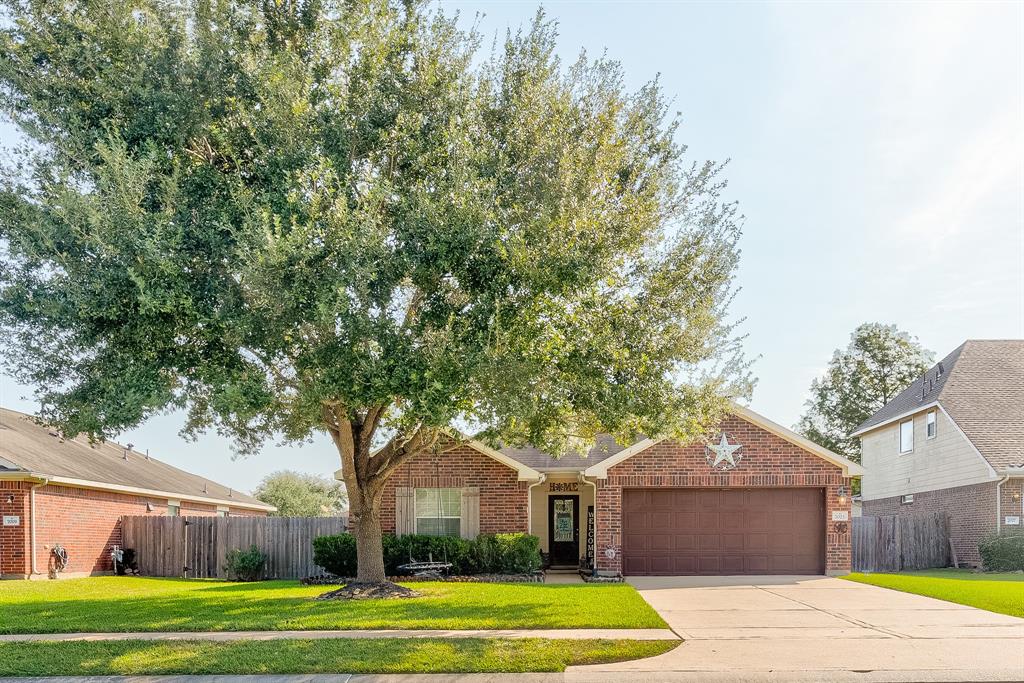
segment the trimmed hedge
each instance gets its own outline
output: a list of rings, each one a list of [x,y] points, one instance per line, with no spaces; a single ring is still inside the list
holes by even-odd
[[[399,567],[412,561],[446,561],[452,564],[450,573],[454,575],[491,574],[525,574],[534,572],[542,566],[537,536],[518,533],[514,534],[482,534],[472,541],[456,537],[417,535],[396,536],[388,533],[382,537],[385,571],[390,577],[402,574]],[[313,540],[314,562],[336,576],[345,577],[355,576],[357,567],[355,538],[350,533],[319,537]]]
[[[1018,532],[1000,534],[992,534],[982,539],[979,543],[978,549],[982,559],[983,569],[987,571],[1013,571],[1024,570],[1024,533]]]

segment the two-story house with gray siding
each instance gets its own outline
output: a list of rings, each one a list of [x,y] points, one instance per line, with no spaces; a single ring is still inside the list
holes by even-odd
[[[1024,531],[1024,386],[1024,340],[967,340],[855,430],[854,435],[860,437],[862,449],[862,502],[864,515],[904,515],[941,511],[949,513],[953,544],[960,562],[977,565],[980,561],[976,545],[983,536],[994,531]]]

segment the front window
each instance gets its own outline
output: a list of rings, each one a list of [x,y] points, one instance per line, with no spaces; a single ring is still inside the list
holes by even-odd
[[[900,453],[908,453],[913,451],[914,447],[914,437],[913,420],[908,420],[900,423]]]
[[[461,490],[456,488],[440,488],[438,489],[415,489],[415,498],[416,533],[425,535],[446,536],[461,536]]]
[[[926,416],[926,434],[928,439],[935,438],[937,431],[936,417],[937,419],[936,411],[933,410],[928,412]]]

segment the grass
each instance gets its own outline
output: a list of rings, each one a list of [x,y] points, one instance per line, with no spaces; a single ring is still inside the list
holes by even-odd
[[[303,640],[215,642],[201,641],[103,641],[0,643],[0,676],[228,674],[395,673],[542,672],[559,672],[571,665],[606,663],[654,656],[673,649],[679,641],[501,639],[401,639]]]
[[[542,584],[428,583],[411,584],[424,598],[380,601],[315,601],[311,599],[331,588],[322,586],[303,586],[294,580],[251,583],[132,577],[92,577],[54,581],[0,581],[0,633],[63,633],[67,632],[196,631],[365,629],[666,628],[665,623],[631,586],[624,584],[550,585]]]
[[[1024,617],[1024,574],[1008,573],[978,573],[967,570],[937,569],[890,574],[851,574],[843,578],[848,580],[926,596],[1018,617]]]

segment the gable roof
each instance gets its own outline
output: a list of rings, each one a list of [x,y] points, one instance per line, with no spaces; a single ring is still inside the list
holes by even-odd
[[[858,436],[935,405],[942,408],[995,470],[1024,467],[1024,340],[968,340],[935,365],[854,431],[852,436]]]
[[[594,446],[588,452],[585,456],[575,452],[568,453],[558,458],[532,445],[517,447],[506,446],[499,449],[500,453],[539,472],[581,472],[587,468],[606,459],[611,458],[628,447],[620,444],[610,435],[599,435]]]
[[[179,499],[225,505],[232,507],[272,511],[277,509],[246,494],[110,442],[91,444],[83,436],[65,440],[56,430],[39,424],[30,415],[0,407],[0,477],[11,478],[26,476],[48,478],[52,483],[119,491],[172,499]]]
[[[844,475],[852,477],[862,476],[865,472],[860,465],[841,456],[772,421],[749,408],[734,403],[729,406],[729,412],[769,432],[782,439],[842,468]],[[619,452],[615,455],[591,466],[584,470],[584,475],[605,478],[610,468],[644,451],[662,440],[647,439]]]

